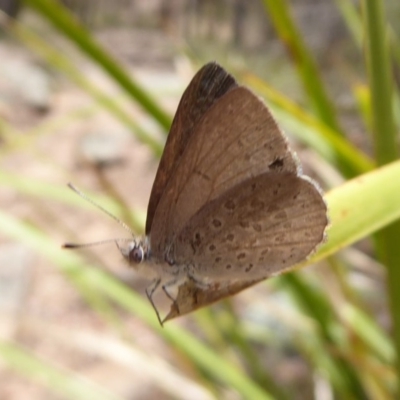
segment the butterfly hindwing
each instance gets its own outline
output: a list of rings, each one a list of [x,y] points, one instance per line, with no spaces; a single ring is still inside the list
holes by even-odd
[[[227,282],[223,284],[210,284],[208,287],[204,288],[199,287],[194,281],[188,280],[179,287],[178,294],[175,300],[172,304],[169,312],[162,322],[164,322],[189,313],[198,309],[212,304],[223,299],[234,295],[245,289],[258,283],[261,280],[237,281]]]
[[[323,239],[327,223],[326,206],[318,189],[312,181],[288,172],[272,172],[264,173],[239,184],[203,206],[195,216],[190,219],[173,244],[169,258],[175,260],[176,265],[190,265],[190,274],[195,280],[209,282],[222,282],[232,278],[246,281],[250,279],[262,279],[284,271],[307,257]]]

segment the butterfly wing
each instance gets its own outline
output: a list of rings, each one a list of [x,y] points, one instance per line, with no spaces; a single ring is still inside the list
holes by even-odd
[[[216,199],[204,205],[195,216],[190,219],[178,236],[171,249],[172,257],[178,265],[189,265],[190,275],[196,280],[207,282],[225,282],[235,279],[245,281],[262,279],[284,271],[307,257],[324,238],[325,229],[328,223],[326,205],[316,185],[309,179],[285,172],[268,172],[249,179],[230,189]]]
[[[190,265],[192,277],[179,286],[177,297],[164,321],[186,314],[235,294],[263,280],[269,276],[283,272],[308,256],[323,239],[328,220],[326,214],[326,206],[316,186],[311,180],[288,173],[278,173],[270,172],[250,179],[231,189],[218,198],[204,206],[188,223],[174,244],[174,256],[178,265]],[[203,281],[205,285],[198,285],[197,280]]]
[[[185,149],[190,137],[193,133],[195,127],[206,112],[221,96],[231,89],[237,86],[237,84],[233,77],[216,63],[208,63],[195,75],[182,97],[172,124],[154,182],[147,211],[146,234],[150,232],[155,211],[173,170],[179,162],[181,156]]]
[[[194,281],[189,280],[179,286],[177,297],[171,306],[170,311],[164,319],[163,323],[174,318],[187,314],[198,309],[209,305],[223,299],[234,295],[245,289],[258,283],[261,280],[239,281],[229,282],[224,284],[218,283],[210,284],[210,286],[206,288],[199,288]]]
[[[155,212],[151,229],[150,240],[153,257],[161,261],[167,260],[173,262],[170,258],[172,244],[192,216],[196,214],[203,205],[212,201],[231,188],[250,178],[268,172],[287,172],[296,176],[298,169],[297,161],[289,149],[286,140],[266,106],[254,94],[244,87],[238,87],[230,90],[209,108],[196,126],[173,174],[166,185]]]

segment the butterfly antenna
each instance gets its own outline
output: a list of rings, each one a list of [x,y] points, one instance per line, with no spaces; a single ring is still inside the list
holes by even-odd
[[[118,243],[123,242],[132,242],[132,238],[122,238],[120,239],[109,239],[95,242],[79,244],[73,243],[66,243],[62,245],[62,248],[69,249],[73,249],[90,247],[104,244],[114,242],[116,243],[118,248],[121,249],[121,248]]]
[[[126,224],[114,215],[100,205],[95,202],[76,187],[72,184],[68,182],[68,187],[81,197],[106,214],[113,219],[126,230],[132,234],[132,236],[136,236],[135,235],[131,228]]]

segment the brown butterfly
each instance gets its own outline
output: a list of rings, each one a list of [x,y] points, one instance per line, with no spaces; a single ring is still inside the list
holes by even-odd
[[[130,265],[143,275],[154,279],[146,292],[161,324],[166,321],[235,294],[260,281],[284,271],[307,257],[323,240],[328,220],[326,206],[318,186],[308,177],[303,175],[298,161],[265,104],[246,87],[239,86],[232,76],[216,63],[207,63],[195,76],[184,93],[178,107],[155,178],[148,206],[145,237],[133,238],[126,247],[117,243],[123,255]],[[153,294],[161,287],[172,303],[169,314],[162,321],[153,300]],[[172,294],[173,288],[177,289],[177,295]]]

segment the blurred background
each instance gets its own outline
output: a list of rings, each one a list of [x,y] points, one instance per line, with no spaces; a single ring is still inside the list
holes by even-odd
[[[213,306],[172,321],[161,329],[143,291],[149,282],[139,278],[124,263],[114,242],[73,252],[60,249],[64,242],[84,243],[130,236],[122,227],[66,187],[70,181],[139,234],[143,233],[148,199],[168,129],[182,93],[200,66],[214,60],[264,99],[291,140],[306,173],[316,179],[326,192],[362,175],[398,158],[400,54],[400,3],[396,0],[379,1],[317,0],[225,0],[117,1],[85,0],[0,0],[0,247],[0,399],[296,399],[398,399],[398,372],[396,350],[400,348],[400,300],[396,289],[400,260],[398,240],[400,229],[394,222],[389,231],[374,232],[394,221],[398,211],[388,185],[377,184],[372,192],[382,192],[382,208],[379,217],[354,226],[355,233],[345,233],[346,223],[337,228],[341,236],[334,235],[336,209],[333,203],[331,253],[348,244],[356,243],[314,265],[258,285]],[[157,299],[164,314],[169,308],[162,296]],[[365,197],[365,215],[373,204]]]

